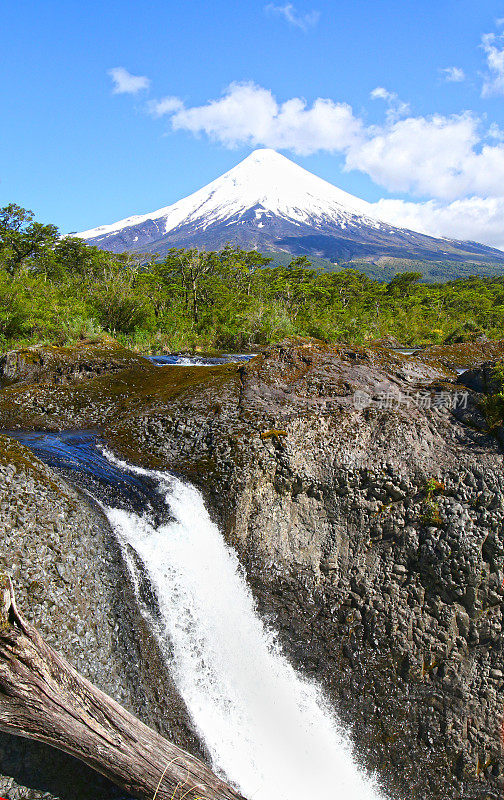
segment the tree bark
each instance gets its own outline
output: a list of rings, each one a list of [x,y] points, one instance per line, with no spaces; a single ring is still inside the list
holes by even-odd
[[[17,608],[11,580],[8,576],[0,574],[0,730],[49,744],[79,759],[124,789],[126,793],[147,800],[243,800],[242,796],[221,780],[203,763],[149,728],[74,670],[71,665],[48,645],[34,627],[28,623]]]

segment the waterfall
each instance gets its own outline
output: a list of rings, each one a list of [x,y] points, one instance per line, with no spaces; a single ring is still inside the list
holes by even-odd
[[[125,465],[106,455],[122,468],[157,480],[166,502],[168,521],[156,524],[144,515],[116,508],[106,508],[106,514],[121,543],[137,586],[139,581],[138,560],[142,564],[157,599],[158,611],[151,614],[152,624],[195,727],[211,756],[213,769],[233,784],[250,800],[313,800],[316,796],[334,800],[380,800],[379,789],[357,764],[350,744],[318,687],[300,676],[285,658],[273,636],[260,619],[234,549],[226,545],[217,526],[211,521],[199,491],[168,474],[145,471]],[[131,548],[137,555],[131,559]]]

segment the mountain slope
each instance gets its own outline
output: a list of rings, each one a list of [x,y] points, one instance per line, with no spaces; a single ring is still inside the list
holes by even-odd
[[[105,225],[77,234],[89,243],[114,252],[130,251],[163,253],[172,247],[194,247],[202,249],[219,249],[227,243],[246,248],[322,257],[332,261],[362,259],[376,261],[381,258],[390,258],[482,263],[504,265],[504,252],[477,243],[435,238],[392,226],[375,218],[370,204],[345,192],[307,171],[273,150],[263,149],[255,151],[234,168],[198,191],[172,205],[148,214],[133,216],[110,225]]]

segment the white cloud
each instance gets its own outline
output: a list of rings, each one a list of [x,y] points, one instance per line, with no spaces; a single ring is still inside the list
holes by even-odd
[[[440,70],[443,74],[447,82],[463,82],[466,77],[463,69],[455,66],[450,66],[452,67],[447,67]]]
[[[377,99],[385,101],[388,105],[387,118],[388,122],[393,122],[406,115],[410,112],[410,107],[408,103],[401,101],[397,94],[388,90],[383,87],[376,87],[370,94],[371,99],[375,100]]]
[[[450,116],[413,117],[398,119],[397,105],[382,126],[366,126],[349,105],[326,98],[317,98],[310,107],[304,99],[294,97],[280,104],[270,91],[253,83],[230,84],[221,97],[199,106],[187,107],[177,98],[168,98],[151,106],[151,113],[160,116],[164,112],[169,116],[173,130],[185,130],[197,135],[203,134],[227,147],[243,145],[262,146],[286,150],[302,155],[323,151],[342,154],[345,159],[345,168],[359,170],[369,175],[375,182],[391,191],[409,192],[417,195],[448,200],[474,195],[489,196],[503,196],[504,176],[504,144],[495,136],[497,129],[492,126],[489,131],[482,130],[482,121],[468,113]],[[399,102],[394,94],[378,86],[372,94],[389,102]],[[488,144],[487,135],[493,136],[494,144]]]
[[[317,24],[320,18],[320,12],[314,10],[304,14],[300,13],[292,4],[288,3],[282,6],[277,6],[272,3],[267,5],[264,9],[266,13],[281,16],[291,25],[305,31]]]
[[[447,204],[432,200],[423,203],[419,203],[397,200],[383,199],[372,205],[372,215],[393,225],[407,228],[437,237],[444,237],[462,240],[472,240],[504,250],[504,197],[488,198],[470,197]]]
[[[390,100],[394,95],[387,90],[383,87],[376,87],[370,94],[371,99],[382,99],[386,101]]]
[[[378,128],[368,129],[365,139],[348,151],[346,161],[346,169],[357,169],[366,173],[377,183],[391,190],[450,199],[473,193],[501,194],[504,177],[504,150],[499,144],[494,147],[485,146],[481,151],[476,150],[480,140],[478,131],[479,121],[468,113],[457,116],[410,117]]]
[[[504,141],[504,132],[497,123],[491,123],[488,130],[487,134],[487,138],[494,139],[500,141]]]
[[[108,70],[108,74],[112,78],[113,84],[113,94],[120,94],[126,93],[131,94],[135,94],[142,90],[148,89],[150,85],[150,80],[144,76],[135,76],[130,73],[123,67],[117,67]]]
[[[489,33],[482,36],[482,47],[485,53],[489,72],[485,78],[482,90],[482,96],[487,97],[497,94],[504,94],[504,34],[498,35],[494,33]]]
[[[158,117],[173,113],[182,109],[183,105],[182,101],[178,98],[172,96],[168,96],[159,100],[153,100],[148,103],[148,107],[149,111],[153,116]]]
[[[251,83],[236,83],[230,85],[221,98],[209,102],[204,105],[188,108],[182,106],[171,114],[171,125],[176,130],[187,130],[197,135],[203,133],[229,147],[247,144],[254,146],[266,146],[277,149],[286,149],[305,155],[321,150],[332,152],[344,151],[362,137],[362,122],[353,115],[351,107],[344,103],[337,103],[329,99],[318,98],[310,108],[303,98],[293,98],[280,105],[270,91]]]

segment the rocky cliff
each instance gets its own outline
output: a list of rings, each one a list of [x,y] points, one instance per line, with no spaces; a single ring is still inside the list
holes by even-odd
[[[29,450],[6,436],[0,435],[0,568],[12,575],[20,606],[48,642],[65,656],[86,677],[147,723],[174,739],[191,751],[201,755],[201,748],[190,726],[184,706],[171,683],[155,640],[138,610],[120,550],[100,509],[67,482],[64,477],[40,462]],[[0,733],[0,794],[14,800],[55,797],[64,800],[103,800],[120,796],[119,790],[81,763],[44,745]],[[87,346],[83,346],[72,359],[69,351],[54,349],[12,353],[0,363],[8,373],[8,382],[32,385],[45,377],[49,383],[69,383],[82,380],[82,372],[91,377],[101,372],[114,373],[124,353],[120,348],[103,349],[98,357],[86,357]],[[54,372],[46,367],[55,357]],[[126,353],[130,364],[135,361],[133,354]]]
[[[500,443],[484,412],[485,381],[465,387],[451,370],[455,355],[408,358],[381,348],[328,347],[318,342],[291,342],[270,349],[245,365],[204,368],[154,367],[135,358],[130,368],[103,373],[88,380],[30,382],[12,379],[0,395],[0,424],[5,428],[40,427],[55,429],[97,426],[117,450],[136,463],[176,470],[200,485],[225,534],[238,550],[261,609],[276,630],[285,649],[300,669],[320,681],[348,727],[364,762],[378,773],[394,800],[500,799],[504,787],[501,734],[504,687],[502,640],[503,518],[504,481]]]

